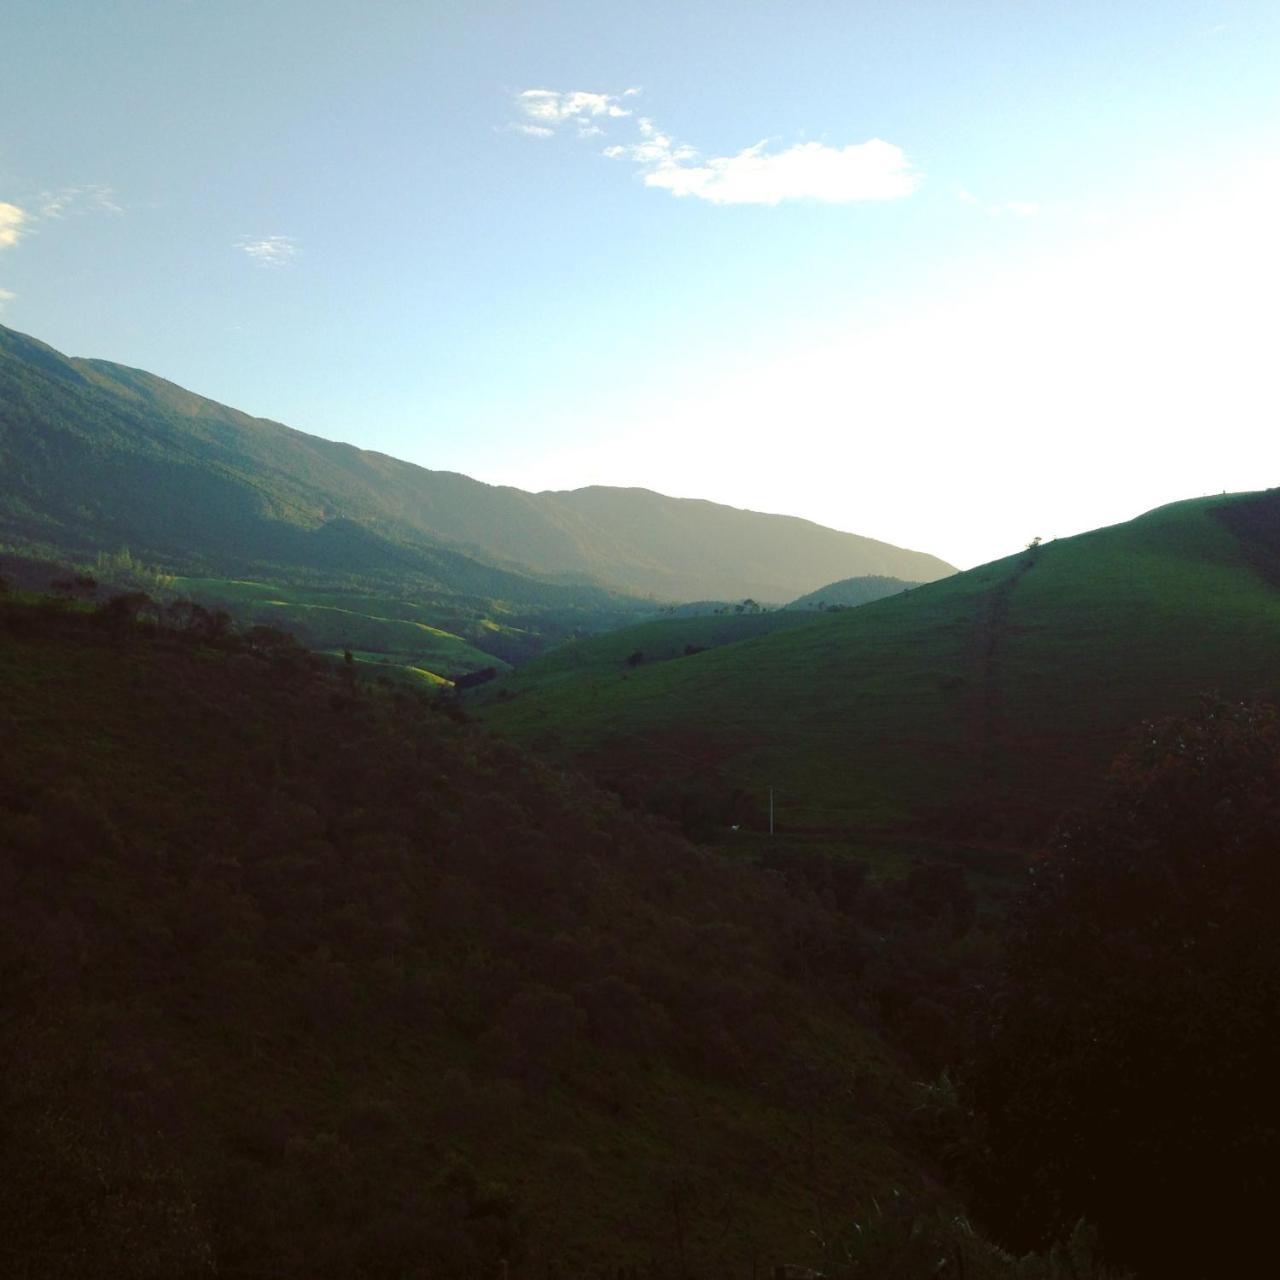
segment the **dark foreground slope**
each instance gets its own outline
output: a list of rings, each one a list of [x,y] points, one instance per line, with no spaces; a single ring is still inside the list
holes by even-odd
[[[1145,718],[1184,711],[1201,691],[1243,697],[1280,683],[1280,492],[1178,503],[1117,526],[1053,543],[854,610],[818,616],[809,625],[651,666],[551,670],[538,682],[537,668],[487,692],[485,717],[505,733],[582,764],[624,791],[638,793],[675,784],[739,796],[739,820],[761,820],[769,785],[774,787],[781,828],[920,834],[1020,843],[1043,837],[1063,807],[1084,798],[1128,730]]]
[[[25,335],[0,327],[0,538],[35,543],[54,552],[81,557],[123,546],[181,572],[253,577],[299,571],[421,578],[461,593],[519,601],[557,599],[551,578],[670,599],[733,598],[787,599],[837,577],[874,572],[930,580],[953,571],[938,559],[787,517],[771,516],[636,490],[594,488],[567,493],[532,494],[418,466],[302,433],[204,399],[151,374],[102,361],[69,359]]]
[[[873,892],[882,936],[890,899],[849,872],[823,899],[781,877],[723,863],[404,693],[364,689],[269,633],[237,640],[198,612],[171,619],[179,630],[140,626],[119,606],[93,613],[0,601],[0,1267],[5,1276],[493,1276],[504,1256],[528,1273],[641,1263],[661,1274],[750,1274],[756,1264],[817,1261],[820,1234],[878,1196],[937,1194],[912,1140],[908,1078],[867,1022],[865,978],[876,966],[849,911]],[[929,917],[913,907],[913,936],[931,939]],[[938,938],[955,934],[949,909]]]

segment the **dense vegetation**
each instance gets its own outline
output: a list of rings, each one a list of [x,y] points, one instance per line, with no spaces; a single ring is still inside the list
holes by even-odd
[[[957,865],[918,860],[902,879],[870,880],[862,863],[784,844],[729,863],[476,731],[451,706],[320,661],[271,628],[235,635],[226,616],[133,594],[91,611],[74,602],[73,580],[60,601],[0,596],[0,1049],[0,1266],[13,1276],[482,1276],[500,1266],[641,1267],[675,1275],[800,1261],[838,1277],[959,1275],[1064,1280],[1100,1275],[1094,1249],[1147,1275],[1212,1276],[1265,1243],[1276,1136],[1265,1109],[1278,1061],[1265,1033],[1280,1013],[1280,961],[1271,927],[1280,897],[1273,853],[1280,835],[1280,715],[1273,706],[1221,707],[1149,731],[1118,765],[1105,803],[1064,828],[1033,874],[1001,963],[1001,917]],[[970,1198],[988,1233],[1038,1255],[1018,1258],[989,1243],[958,1210]]]
[[[861,1206],[899,1194],[925,1210],[940,1200],[914,1119],[906,1061],[874,1029],[905,1018],[914,998],[904,974],[973,956],[958,882],[872,886],[852,863],[762,871],[723,862],[448,716],[408,690],[364,685],[266,629],[237,638],[223,618],[192,606],[158,609],[136,595],[91,612],[68,602],[0,602],[0,919],[4,1134],[0,1146],[0,1269],[12,1276],[490,1275],[499,1260],[684,1268],[820,1261],[824,1241]]]
[[[1272,1249],[1274,1199],[1280,1144],[1275,1087],[1280,1075],[1280,860],[1280,711],[1275,704],[1229,705],[1209,702],[1195,714],[1154,726],[1117,763],[1099,809],[1065,825],[1035,872],[1012,928],[1005,977],[995,990],[974,1073],[975,1098],[988,1120],[989,1155],[981,1179],[981,1203],[1002,1234],[1027,1246],[1060,1233],[1083,1215],[1098,1225],[1108,1252],[1153,1277],[1244,1274]]]

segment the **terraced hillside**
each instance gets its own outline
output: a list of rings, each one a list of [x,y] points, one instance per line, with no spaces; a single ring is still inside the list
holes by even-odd
[[[944,834],[955,839],[1020,843],[1041,836],[1062,810],[1094,788],[1118,745],[1144,718],[1183,710],[1202,691],[1241,696],[1280,684],[1280,491],[1181,502],[1116,526],[1034,548],[939,582],[845,612],[821,615],[805,626],[651,666],[585,670],[575,678],[549,665],[487,692],[483,715],[499,731],[590,768],[602,779],[636,792],[675,781],[740,794],[743,820],[762,822],[768,787],[774,786],[777,818],[782,829]]]
[[[308,648],[339,657],[349,650],[356,661],[389,674],[406,673],[429,685],[449,685],[453,678],[486,669],[507,670],[510,657],[526,657],[537,645],[539,636],[528,629],[496,622],[486,613],[472,613],[443,599],[430,603],[365,592],[310,589],[239,580],[179,577],[172,580],[172,591],[225,608],[241,626],[265,625],[289,632]]]

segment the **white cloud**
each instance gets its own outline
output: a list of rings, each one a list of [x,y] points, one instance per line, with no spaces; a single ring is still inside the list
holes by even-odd
[[[298,244],[292,237],[279,235],[259,238],[244,236],[235,242],[235,247],[240,250],[263,267],[276,268],[288,265],[295,259],[299,252]]]
[[[601,153],[611,159],[628,159],[641,167],[644,185],[718,204],[777,204],[786,200],[810,200],[832,204],[903,198],[916,190],[922,180],[900,147],[877,138],[836,148],[817,142],[801,142],[774,152],[764,140],[733,155],[704,158],[696,148],[676,141],[647,116],[634,118],[635,141],[610,143]],[[515,102],[524,119],[511,127],[533,137],[546,137],[569,122],[583,139],[604,135],[603,124],[633,116],[620,102],[640,94],[639,88],[628,88],[621,95],[530,89],[516,95]]]
[[[69,213],[102,212],[121,213],[123,209],[115,200],[112,188],[98,185],[63,188],[56,192],[41,193],[37,204],[38,212],[32,212],[9,202],[0,201],[0,249],[14,247],[41,221],[57,220]]]
[[[578,126],[579,130],[591,129],[600,132],[592,123],[596,119],[622,118],[631,115],[630,111],[620,105],[619,96],[582,91],[561,92],[543,89],[528,89],[517,94],[515,100],[517,111],[537,128],[552,131],[562,124],[571,123]],[[630,96],[634,91],[629,90],[624,96]]]
[[[665,189],[677,196],[691,196],[718,204],[777,204],[785,200],[812,200],[827,203],[846,203],[903,198],[916,191],[922,179],[899,147],[879,139],[837,148],[815,142],[799,143],[781,151],[769,153],[763,141],[732,156],[701,160],[687,148],[670,148],[666,155],[655,156],[657,138],[641,144],[632,157],[649,166],[642,179],[647,186]]]
[[[117,202],[114,190],[107,186],[99,184],[66,187],[54,192],[44,192],[40,198],[40,216],[49,219],[58,219],[69,213],[100,212],[119,214],[124,211]]]
[[[29,215],[21,208],[11,203],[0,201],[0,248],[12,247],[17,244],[24,233],[25,226],[30,220]]]
[[[10,290],[4,288],[0,288],[0,311],[4,309],[5,304],[16,299],[17,294]]]

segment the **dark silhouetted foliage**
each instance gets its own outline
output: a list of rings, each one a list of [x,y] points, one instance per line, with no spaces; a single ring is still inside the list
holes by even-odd
[[[1271,1249],[1280,1129],[1275,1091],[1280,1060],[1280,719],[1273,704],[1207,704],[1198,715],[1149,727],[1142,741],[1116,763],[1108,798],[1095,812],[1065,827],[1034,873],[1009,945],[1007,975],[988,1014],[992,1024],[974,1081],[991,1148],[982,1206],[988,1222],[1019,1244],[1060,1236],[1081,1215],[1098,1224],[1106,1254],[1152,1277],[1236,1275]]]
[[[453,677],[454,688],[460,691],[487,683],[497,678],[498,674],[497,668],[490,666],[469,673],[457,675]]]

